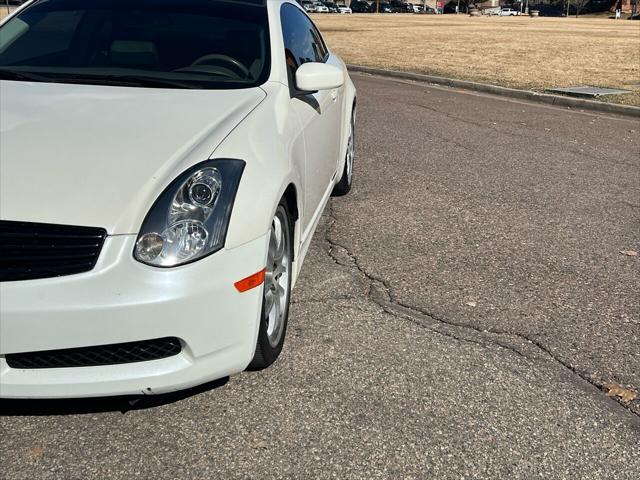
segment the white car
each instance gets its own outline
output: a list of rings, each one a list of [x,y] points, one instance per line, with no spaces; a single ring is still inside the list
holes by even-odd
[[[518,16],[520,15],[520,11],[511,9],[512,8],[505,8],[501,10],[500,9],[499,16]]]
[[[316,7],[314,3],[309,1],[303,1],[301,4],[302,8],[308,13],[313,13],[316,11]]]
[[[126,1],[35,0],[0,25],[0,249],[0,396],[10,398],[86,397],[170,392],[273,363],[282,350],[286,331],[290,296],[321,214],[331,195],[346,195],[352,183],[356,92],[343,62],[325,44],[317,29],[298,4],[290,1],[130,0]]]
[[[349,14],[353,13],[350,7],[342,6],[338,6],[338,12],[341,14]]]
[[[323,4],[318,2],[314,4],[315,9],[315,13],[329,13],[329,8]]]

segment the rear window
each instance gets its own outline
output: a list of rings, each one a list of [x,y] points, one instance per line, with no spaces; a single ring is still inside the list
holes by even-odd
[[[222,88],[247,88],[263,84],[269,76],[270,56],[267,10],[264,1],[158,0],[39,0],[0,28],[0,79],[154,87],[215,89]]]

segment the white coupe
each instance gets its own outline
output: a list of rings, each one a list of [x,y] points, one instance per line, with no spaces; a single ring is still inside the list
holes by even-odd
[[[348,194],[352,183],[356,92],[343,62],[326,45],[314,24],[295,2],[284,0],[31,0],[0,25],[0,396],[7,398],[43,398],[151,394],[174,391],[273,363],[283,349],[291,294],[313,235],[329,196]]]
[[[501,16],[520,16],[521,14],[520,10],[516,10],[509,8],[504,8],[499,11],[498,15]]]

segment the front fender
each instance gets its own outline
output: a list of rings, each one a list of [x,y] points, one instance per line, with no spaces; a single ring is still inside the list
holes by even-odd
[[[278,204],[290,183],[295,186],[297,194],[297,207],[300,218],[304,215],[304,207],[301,194],[304,183],[305,159],[305,148],[300,121],[288,108],[290,99],[288,89],[280,83],[262,86],[268,91],[267,99],[236,128],[215,151],[211,158],[237,158],[245,160],[246,166],[238,190],[232,212],[225,247],[229,249],[237,247],[262,236],[270,228],[272,219]]]

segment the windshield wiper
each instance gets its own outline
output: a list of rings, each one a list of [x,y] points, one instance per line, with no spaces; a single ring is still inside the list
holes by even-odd
[[[88,83],[100,85],[117,85],[156,88],[170,88],[191,89],[196,88],[188,83],[173,80],[137,75],[120,75],[108,74],[104,75],[96,74],[86,74],[75,73],[56,76],[53,81],[63,82],[82,83]]]
[[[187,83],[173,80],[137,75],[122,75],[106,74],[108,75],[73,73],[65,74],[53,73],[49,76],[45,76],[29,72],[22,72],[0,68],[0,79],[8,80],[61,83],[87,83],[101,85],[114,85],[157,88],[172,88],[189,89],[198,88]]]
[[[0,79],[7,80],[25,81],[42,82],[49,82],[53,80],[48,77],[28,72],[19,72],[11,70],[0,68]]]
[[[114,79],[122,79],[125,81],[135,82],[140,84],[140,86],[163,88],[176,88],[191,89],[196,88],[192,85],[181,81],[151,77],[134,75],[127,75],[123,76],[114,76]]]

